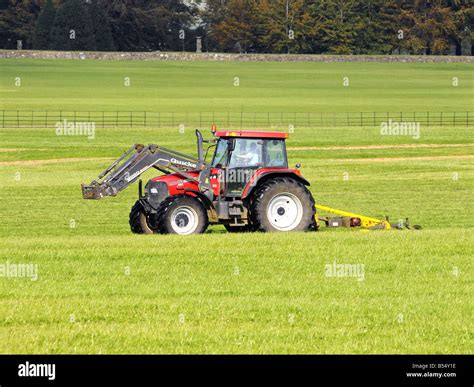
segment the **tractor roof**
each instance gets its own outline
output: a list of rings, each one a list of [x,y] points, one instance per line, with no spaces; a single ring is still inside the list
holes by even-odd
[[[280,138],[284,139],[288,138],[288,133],[284,132],[259,131],[243,130],[229,130],[227,131],[219,131],[215,132],[215,137],[233,137],[256,138]]]

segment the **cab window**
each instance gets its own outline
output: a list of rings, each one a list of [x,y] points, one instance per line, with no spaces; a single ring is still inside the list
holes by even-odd
[[[229,164],[229,168],[250,167],[254,167],[262,165],[262,149],[263,141],[258,139],[248,139],[238,138],[235,143],[235,147],[232,152]]]
[[[266,160],[265,167],[278,167],[287,168],[286,152],[284,140],[271,139],[265,141],[266,149]]]
[[[218,142],[215,152],[212,164],[212,167],[217,167],[220,163],[220,165],[225,166],[227,162],[228,150],[228,141],[225,139],[220,139]]]

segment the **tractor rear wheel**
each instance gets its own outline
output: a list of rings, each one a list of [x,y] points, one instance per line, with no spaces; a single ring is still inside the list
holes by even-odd
[[[196,198],[186,195],[177,195],[165,199],[160,205],[157,212],[157,223],[162,234],[177,234],[181,235],[198,234],[205,232],[209,224],[207,214],[207,212],[201,202]]]
[[[262,186],[257,188],[250,204],[250,219],[253,230],[266,232],[279,231],[307,231],[314,227],[315,223],[314,217],[316,212],[314,200],[310,191],[300,182],[290,178],[275,178],[262,184]]]
[[[132,232],[138,234],[153,234],[157,232],[149,226],[148,216],[146,213],[142,204],[138,200],[132,208],[130,214],[129,222]]]

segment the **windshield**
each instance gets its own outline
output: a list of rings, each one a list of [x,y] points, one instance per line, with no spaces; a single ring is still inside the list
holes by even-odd
[[[215,167],[220,164],[220,165],[225,166],[226,164],[228,152],[227,153],[228,143],[226,139],[220,139],[218,142],[214,156],[212,164],[212,167]]]
[[[262,163],[262,147],[263,141],[258,139],[237,139],[234,151],[232,153],[231,158],[229,164],[229,168],[248,167],[257,166]]]

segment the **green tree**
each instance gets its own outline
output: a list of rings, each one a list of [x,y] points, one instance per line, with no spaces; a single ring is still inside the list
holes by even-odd
[[[51,30],[54,20],[56,11],[52,2],[52,0],[47,0],[45,5],[42,9],[37,19],[33,39],[33,48],[35,49],[44,50],[50,48],[50,38]]]
[[[47,31],[51,27],[50,42],[55,50],[103,50],[142,51],[195,49],[195,36],[202,36],[205,49],[226,51],[290,53],[385,54],[399,52],[434,54],[447,54],[455,47],[457,54],[472,54],[474,38],[474,10],[471,0],[208,0],[205,8],[175,0],[0,0],[0,48],[16,48],[16,40],[22,40],[24,48],[34,47],[40,49],[49,48]],[[52,21],[52,3],[61,5]]]
[[[95,44],[96,50],[101,51],[111,51],[115,50],[115,46],[114,41],[112,35],[110,24],[107,16],[102,7],[97,0],[93,0],[88,7],[89,14],[91,19],[92,23],[93,32],[95,37]]]
[[[449,36],[450,42],[451,40],[456,47],[456,54],[469,55],[474,55],[474,8],[472,5],[472,0],[452,0],[448,2],[454,21],[455,28]]]
[[[16,48],[17,40],[22,40],[23,44],[23,48],[31,48],[34,28],[36,19],[40,9],[36,0],[0,0],[0,44],[5,48]]]
[[[117,47],[121,51],[128,51],[182,50],[182,41],[179,36],[184,32],[185,39],[189,39],[189,32],[195,22],[196,8],[175,0],[162,0],[158,2],[151,2],[147,0],[99,0],[99,4],[104,8],[111,21],[112,34]]]
[[[312,17],[305,5],[304,0],[276,0],[274,1],[261,1],[259,9],[260,13],[264,16],[264,20],[263,24],[265,29],[262,38],[266,51],[270,52],[287,53],[304,53],[312,51],[311,39],[315,32]]]
[[[403,48],[414,54],[446,54],[452,42],[450,37],[456,35],[456,26],[452,11],[445,0],[419,0],[411,1],[407,0],[401,3],[399,20],[404,32],[404,38],[401,45]]]
[[[91,20],[88,13],[87,9],[81,0],[67,0],[64,4],[58,8],[56,14],[51,32],[51,40],[52,48],[56,50],[64,50],[69,51],[82,50],[86,50],[90,51],[95,50],[95,38]]]
[[[317,53],[344,54],[350,54],[354,52],[355,41],[356,37],[356,25],[358,18],[355,10],[356,0],[345,0],[331,1],[319,0],[309,2],[308,7],[312,20],[314,24],[312,38],[312,52]]]
[[[399,43],[397,33],[398,29],[397,8],[397,3],[393,1],[381,0],[368,0],[370,1],[359,0],[354,4],[353,26],[353,30],[355,34],[351,45],[353,54],[391,54],[397,48]]]
[[[212,41],[216,44],[218,51],[231,51],[248,52],[255,51],[257,43],[261,32],[257,29],[259,24],[257,20],[259,13],[257,6],[257,2],[252,0],[230,0],[226,1],[218,0],[209,2],[207,11],[205,16],[208,20],[209,27],[208,32]]]

